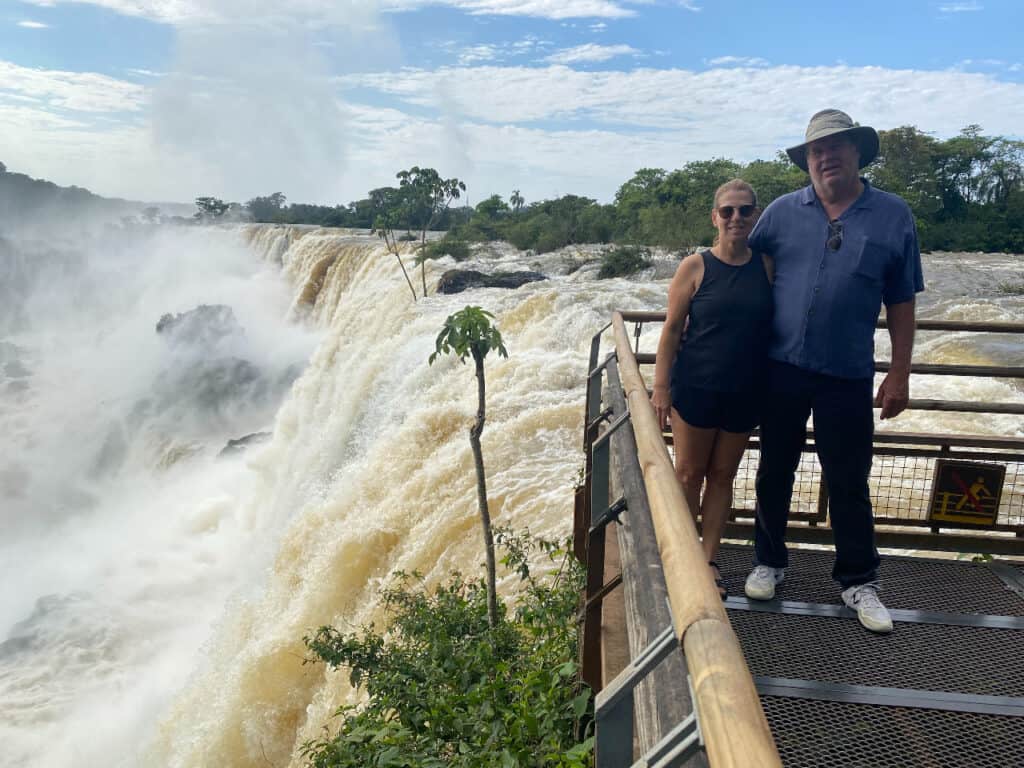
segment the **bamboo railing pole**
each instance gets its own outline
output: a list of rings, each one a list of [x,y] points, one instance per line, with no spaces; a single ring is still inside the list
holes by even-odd
[[[671,606],[675,632],[685,653],[702,731],[711,768],[739,768],[782,767],[740,646],[730,625],[704,556],[697,533],[665,446],[663,437],[632,350],[621,313],[615,312],[612,322],[619,369],[629,408]]]
[[[690,671],[699,722],[710,766],[781,766],[781,762],[744,657],[730,625],[715,620],[703,620],[688,627],[684,637],[684,651]]]

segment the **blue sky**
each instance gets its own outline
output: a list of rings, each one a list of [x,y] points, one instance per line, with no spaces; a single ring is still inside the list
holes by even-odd
[[[945,0],[836,2],[719,0],[39,0],[0,0],[0,159],[15,170],[108,194],[148,200],[187,200],[205,193],[240,201],[279,190],[295,201],[346,202],[394,180],[395,171],[418,163],[467,180],[471,200],[520,188],[528,200],[571,192],[609,201],[619,185],[641,166],[673,168],[691,160],[722,156],[743,160],[766,157],[798,141],[811,113],[828,105],[845,109],[861,122],[885,129],[909,123],[945,138],[969,123],[980,123],[987,132],[1020,136],[1024,122],[1024,56],[1019,41],[1024,5],[1016,0]]]

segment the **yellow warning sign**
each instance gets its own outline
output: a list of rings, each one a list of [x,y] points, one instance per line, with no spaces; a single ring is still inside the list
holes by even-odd
[[[929,510],[929,521],[974,526],[992,526],[996,521],[1005,473],[1005,465],[937,459],[931,502]]]

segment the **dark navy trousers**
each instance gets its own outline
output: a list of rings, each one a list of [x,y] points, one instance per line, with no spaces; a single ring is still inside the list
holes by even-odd
[[[875,580],[880,560],[874,539],[873,513],[869,494],[868,477],[872,460],[873,420],[871,379],[846,379],[824,375],[770,360],[761,423],[761,450],[756,482],[757,502],[755,540],[755,557],[758,564],[779,568],[788,566],[785,538],[795,474],[804,445],[807,419],[812,414],[816,448],[829,494],[829,515],[835,543],[836,557],[832,575],[844,588]]]

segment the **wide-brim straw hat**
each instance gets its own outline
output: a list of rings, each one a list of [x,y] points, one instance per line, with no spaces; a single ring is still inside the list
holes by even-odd
[[[786,150],[788,157],[799,167],[807,173],[806,147],[810,143],[819,139],[838,134],[847,134],[859,149],[859,167],[863,168],[876,159],[879,149],[879,138],[875,129],[869,126],[861,126],[853,122],[849,115],[837,109],[825,109],[814,114],[809,121],[804,142]]]

